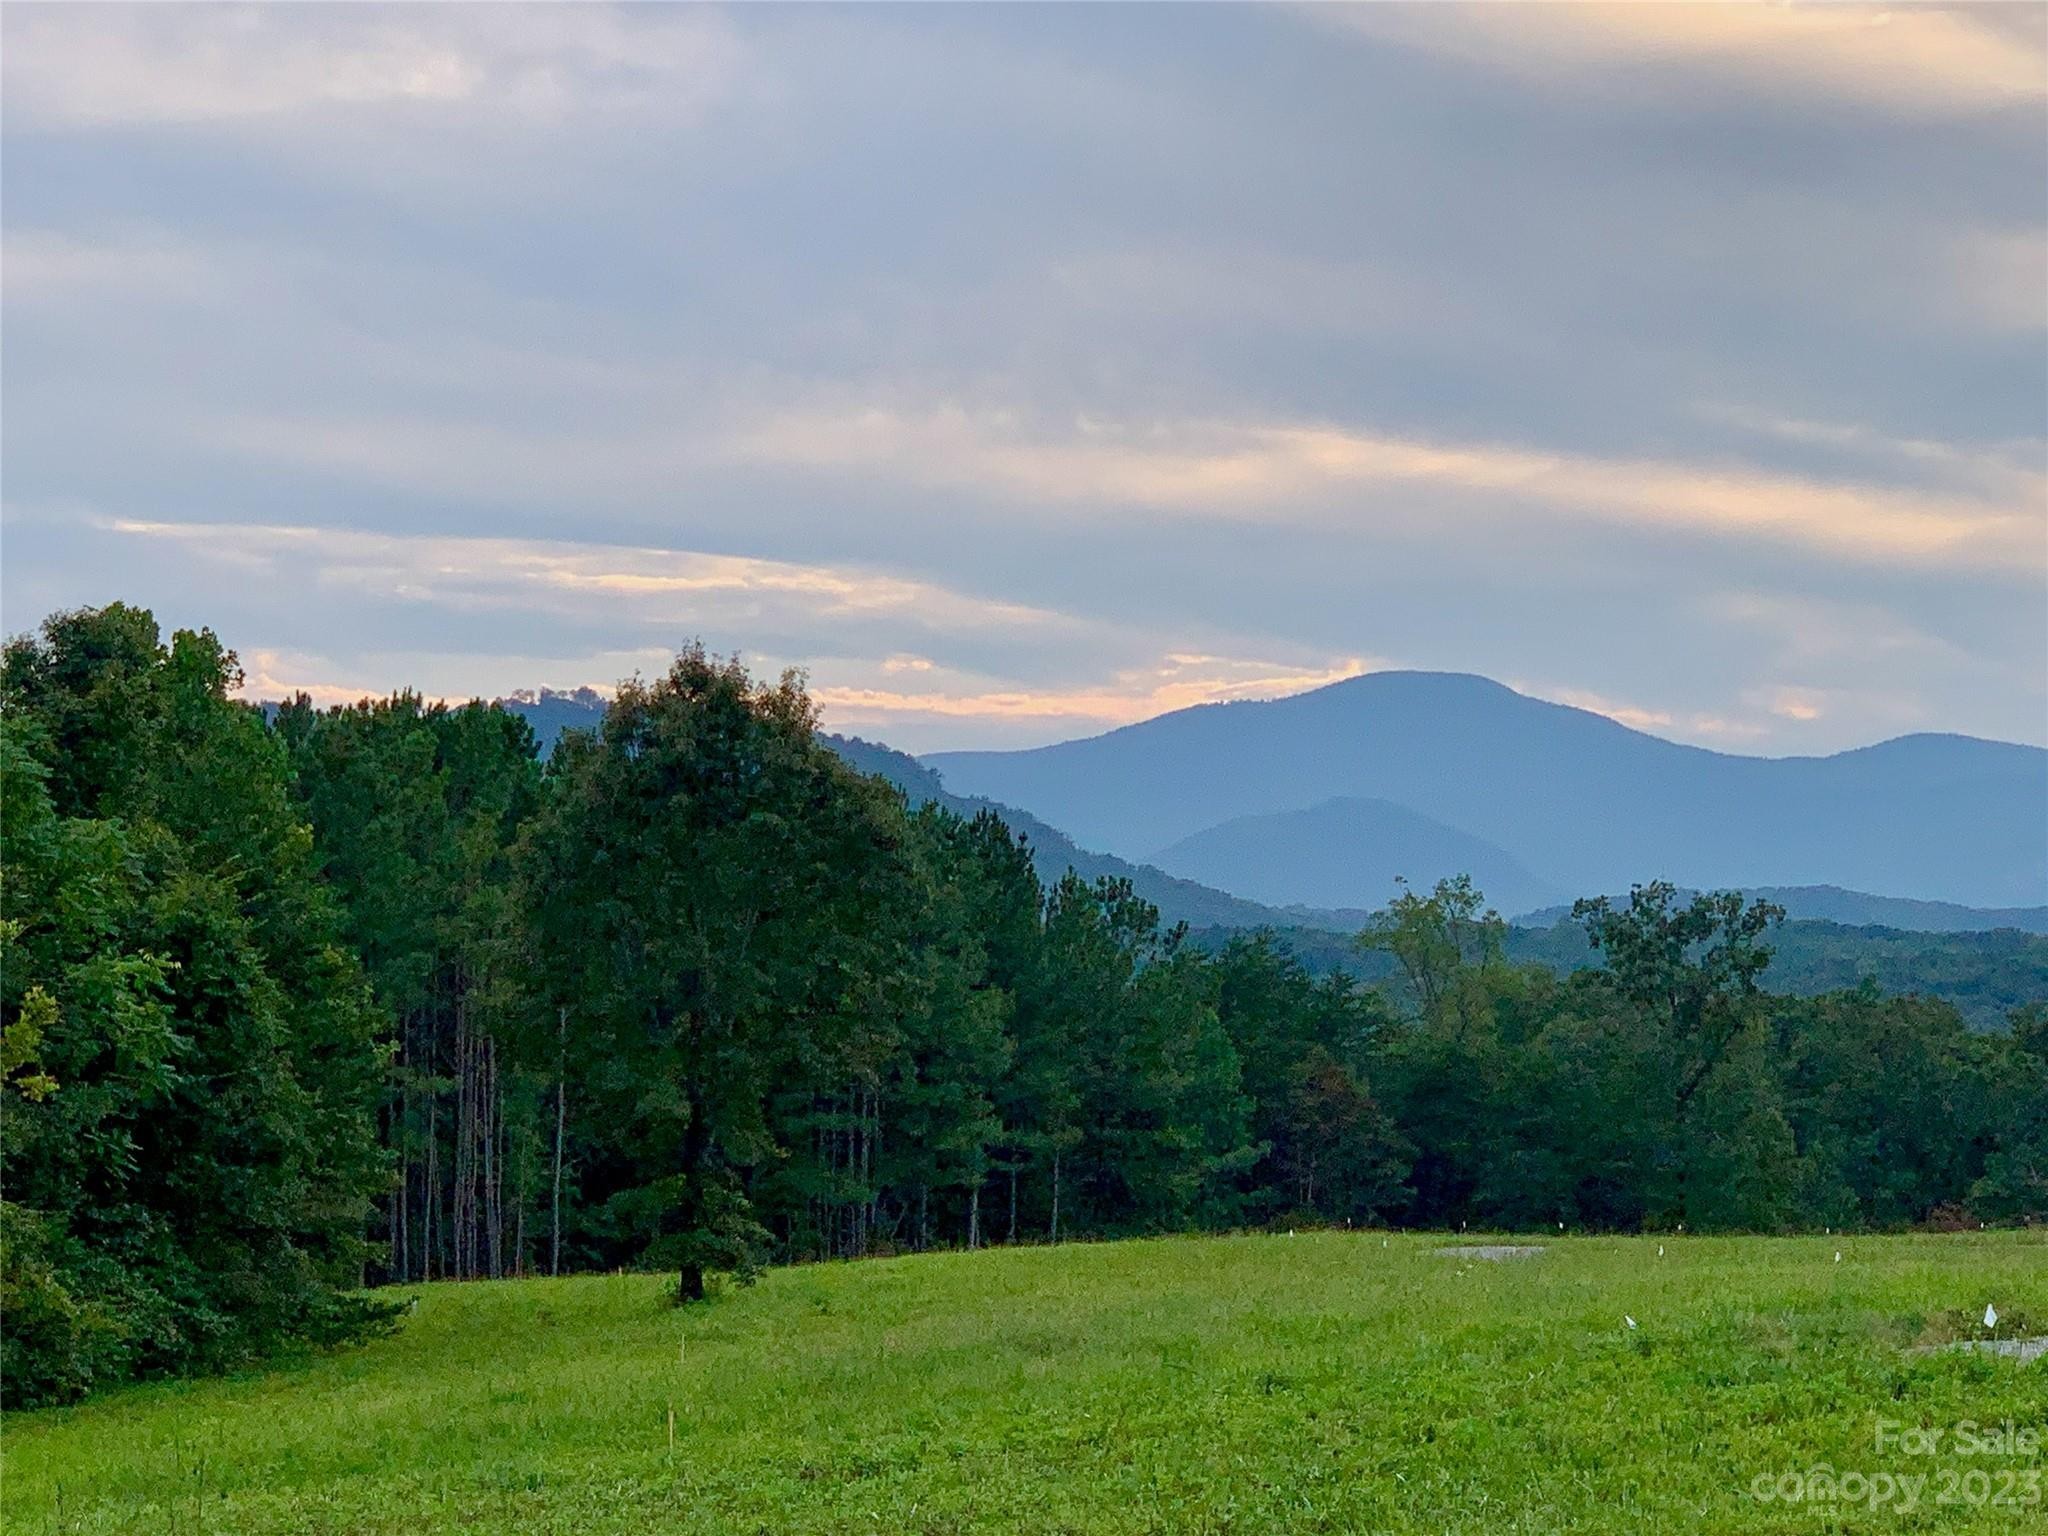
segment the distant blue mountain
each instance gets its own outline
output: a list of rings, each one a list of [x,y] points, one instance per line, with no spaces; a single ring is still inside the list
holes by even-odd
[[[1153,855],[1152,862],[1165,871],[1274,906],[1298,902],[1325,908],[1377,909],[1398,894],[1400,881],[1425,894],[1439,880],[1465,873],[1499,912],[1517,915],[1571,894],[1535,876],[1512,855],[1488,842],[1384,799],[1338,797],[1307,809],[1238,817],[1185,838]]]
[[[855,768],[888,778],[916,805],[935,800],[966,815],[990,808],[1029,840],[1043,877],[1054,879],[1071,867],[1086,875],[1123,874],[1172,921],[1234,929],[1267,924],[1354,931],[1388,893],[1396,873],[1421,890],[1446,874],[1469,874],[1495,907],[1533,928],[1545,928],[1570,911],[1568,897],[1591,891],[1619,892],[1650,875],[1635,869],[1613,883],[1570,883],[1455,824],[1371,797],[1336,797],[1307,809],[1236,817],[1181,838],[1142,862],[1081,848],[1063,829],[1006,803],[952,792],[931,765],[859,737],[824,737]],[[1779,902],[1794,918],[1922,932],[1983,932],[2001,927],[2048,935],[2048,905],[1985,907],[1867,893],[1832,885],[1769,885],[1733,880],[1750,895]],[[564,692],[545,688],[498,699],[498,705],[530,722],[546,753],[564,729],[593,729],[604,716],[604,696],[588,687]],[[2040,766],[2040,751],[1956,737],[1906,737],[1879,747],[1796,764],[1848,760],[1853,769],[1888,755],[1922,783],[1940,784],[1947,746],[1958,741]],[[1590,717],[1598,737],[1639,735],[1600,717]],[[1702,753],[1707,758],[1740,764],[1771,761]],[[1039,754],[941,754],[943,760]]]
[[[2048,751],[1952,735],[1914,735],[1826,757],[1765,759],[1666,742],[1585,710],[1539,701],[1478,676],[1394,671],[1369,675],[1279,700],[1198,706],[1094,737],[1028,751],[938,753],[926,758],[955,793],[987,797],[1030,810],[1084,844],[1136,859],[1237,818],[1309,809],[1337,797],[1387,800],[1501,849],[1542,881],[1564,892],[1613,891],[1656,876],[1694,887],[1831,886],[1895,897],[2012,909],[2048,902]],[[1232,873],[1203,865],[1224,889],[1268,889],[1269,867]]]
[[[819,739],[860,772],[884,778],[902,791],[913,808],[933,801],[967,819],[989,810],[1026,842],[1041,880],[1050,886],[1071,870],[1089,880],[1105,877],[1128,879],[1137,895],[1154,905],[1167,925],[1184,921],[1195,927],[1241,928],[1302,926],[1345,932],[1362,927],[1366,912],[1334,912],[1295,907],[1282,911],[1175,875],[1147,863],[1136,863],[1080,848],[1062,832],[1025,812],[988,800],[949,794],[937,773],[906,754],[860,738],[821,734]]]
[[[608,700],[593,688],[584,687],[568,691],[548,689],[524,690],[496,700],[497,707],[525,718],[534,731],[543,759],[549,754],[563,731],[571,729],[594,730],[602,721]]]

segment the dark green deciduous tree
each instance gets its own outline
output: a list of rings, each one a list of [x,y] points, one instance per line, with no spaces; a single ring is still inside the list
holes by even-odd
[[[1665,881],[1634,888],[1626,907],[1618,909],[1605,897],[1575,903],[1572,916],[1587,925],[1588,940],[1607,960],[1599,976],[1645,1033],[1644,1048],[1660,1060],[1671,1107],[1671,1142],[1660,1159],[1674,1176],[1667,1217],[1675,1223],[1771,1226],[1782,1213],[1793,1147],[1758,1038],[1766,1013],[1759,982],[1772,954],[1762,937],[1785,916],[1782,908],[1732,891],[1698,895],[1683,906],[1674,906],[1675,888]],[[1699,1098],[1711,1078],[1719,1091]]]
[[[292,799],[288,758],[255,711],[229,697],[240,678],[234,658],[209,632],[178,631],[166,646],[149,614],[118,606],[52,618],[39,635],[9,644],[0,680],[6,739],[7,869],[3,895],[8,954],[0,1000],[10,1030],[32,1022],[40,1067],[57,1091],[5,1097],[7,1381],[14,1402],[70,1397],[104,1379],[238,1363],[292,1341],[346,1337],[374,1324],[381,1309],[342,1295],[369,1258],[364,1219],[385,1178],[372,1115],[381,1062],[378,1013],[328,892],[317,880],[311,837]]]

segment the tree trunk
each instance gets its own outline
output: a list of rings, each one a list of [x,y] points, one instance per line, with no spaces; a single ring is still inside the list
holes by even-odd
[[[511,1271],[516,1278],[525,1278],[526,1238],[526,1219],[528,1200],[528,1180],[530,1156],[521,1155],[515,1190],[514,1225]]]
[[[471,1117],[472,1111],[470,1058],[465,1009],[458,994],[455,1023],[455,1081],[456,1095],[451,1189],[450,1193],[454,1272],[458,1280],[468,1278],[471,1229],[470,1188]]]
[[[488,1272],[492,1279],[501,1278],[503,1255],[503,1162],[502,1156],[503,1107],[495,1040],[487,1034],[484,1038],[484,1057],[486,1128],[484,1151],[484,1169],[486,1212],[486,1257]]]
[[[872,1144],[869,1132],[869,1108],[868,1097],[864,1089],[857,1088],[854,1099],[856,1120],[855,1125],[858,1152],[857,1164],[859,1184],[855,1212],[856,1234],[855,1254],[859,1257],[867,1257],[869,1241],[869,1208],[868,1193],[872,1151]]]
[[[400,1108],[397,1139],[400,1175],[393,1257],[399,1281],[403,1283],[411,1279],[409,1247],[409,1191],[411,1175],[409,1052],[410,1018],[401,1023],[400,1056]]]
[[[433,1279],[436,1259],[440,1258],[441,1274],[446,1275],[445,1254],[439,1249],[443,1239],[439,1216],[438,1158],[438,1094],[431,1088],[431,1066],[429,1080],[426,1150],[423,1191],[422,1279]]]
[[[1061,1161],[1060,1153],[1056,1150],[1054,1155],[1052,1173],[1052,1195],[1050,1229],[1050,1240],[1057,1244],[1059,1231],[1060,1184]]]
[[[878,1089],[869,1092],[869,1121],[868,1142],[864,1172],[867,1204],[866,1231],[863,1247],[864,1255],[874,1240],[874,1234],[880,1222],[879,1189],[874,1176],[874,1160],[880,1148],[882,1132],[880,1095]]]
[[[558,1008],[558,1069],[557,1112],[555,1125],[551,1209],[551,1236],[550,1275],[559,1276],[561,1257],[561,1206],[566,1087],[566,1005]]]
[[[687,1092],[689,1120],[683,1140],[680,1172],[683,1176],[683,1197],[678,1219],[685,1237],[700,1230],[706,1213],[703,1183],[710,1164],[710,1136],[701,1096],[693,1081]],[[679,1266],[677,1298],[682,1304],[702,1300],[706,1293],[704,1268],[701,1260],[692,1255]]]

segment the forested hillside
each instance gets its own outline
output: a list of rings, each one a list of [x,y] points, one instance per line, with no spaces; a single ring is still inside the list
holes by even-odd
[[[657,680],[623,684],[595,731],[565,734],[543,767],[530,726],[494,705],[432,706],[409,694],[332,709],[240,705],[236,658],[208,631],[163,637],[148,612],[119,606],[59,615],[7,648],[0,687],[8,820],[0,1010],[4,1383],[10,1405],[63,1400],[129,1377],[223,1366],[379,1327],[384,1312],[358,1284],[640,1266],[667,1270],[682,1301],[774,1261],[1276,1222],[1777,1230],[2048,1217],[2048,1006],[2020,1009],[2008,1031],[1975,1033],[1949,1004],[1861,989],[1791,1000],[1767,992],[1778,912],[1732,893],[1683,899],[1662,883],[1576,913],[1607,963],[1569,974],[1520,960],[1469,884],[1405,895],[1370,919],[1358,942],[1390,964],[1384,983],[1313,970],[1271,935],[1239,935],[1207,952],[1122,879],[1045,878],[1000,818],[919,805],[823,745],[804,690],[690,648]]]
[[[1974,1029],[2003,1030],[2016,1009],[2048,1001],[2048,938],[2011,929],[1969,933],[1927,933],[1795,919],[1772,930],[1772,963],[1760,980],[1765,991],[1788,996],[1811,996],[1870,984],[1886,995],[1921,995],[1947,1003]],[[1387,953],[1361,948],[1352,937],[1315,928],[1286,927],[1275,930],[1276,937],[1316,975],[1336,971],[1375,985],[1394,975],[1394,962]],[[1539,964],[1560,975],[1604,963],[1582,924],[1566,918],[1544,928],[1510,924],[1503,931],[1503,952],[1512,961]],[[1240,936],[1231,928],[1202,928],[1191,931],[1192,942],[1218,951]]]
[[[1404,882],[1428,889],[1438,878],[1468,874],[1503,914],[1513,915],[1556,901],[1561,894],[1502,848],[1386,800],[1338,796],[1311,807],[1235,818],[1184,838],[1154,856],[1160,867],[1274,904],[1345,908],[1371,904],[1396,894]]]
[[[1743,886],[1744,895],[1784,907],[1790,918],[1819,921],[1847,928],[1896,930],[1911,933],[1983,934],[2004,928],[2034,935],[2048,935],[2048,906],[2006,907],[1970,907],[1953,903],[1877,896],[1832,886]],[[1524,927],[1547,928],[1569,917],[1570,903],[1517,914],[1514,919]]]

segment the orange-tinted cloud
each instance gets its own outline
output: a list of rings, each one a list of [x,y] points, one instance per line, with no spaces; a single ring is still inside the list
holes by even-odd
[[[1295,669],[1269,663],[1180,654],[1166,657],[1159,668],[1120,673],[1111,687],[1097,684],[1031,690],[925,691],[909,692],[873,687],[814,686],[811,691],[828,723],[883,723],[917,717],[964,719],[1072,721],[1083,724],[1120,725],[1195,705],[1238,699],[1279,697],[1354,677],[1376,668],[1368,658],[1343,658],[1321,667]]]
[[[1743,4],[1639,3],[1618,4],[1499,4],[1315,7],[1314,18],[1364,35],[1454,58],[1526,80],[1581,84],[1591,77],[1630,81],[1690,73],[1808,100],[1831,99],[1908,116],[1946,116],[2041,103],[2048,95],[2048,36],[2036,7],[1877,7],[1849,4]]]
[[[1321,424],[1186,423],[1168,427],[1125,427],[1086,421],[1065,432],[1031,431],[1014,415],[945,408],[919,413],[881,409],[783,414],[733,438],[726,451],[752,462],[881,473],[958,490],[994,487],[1043,504],[1128,505],[1176,515],[1328,522],[1333,494],[1383,488],[1442,494],[1445,514],[1478,520],[1531,514],[1802,547],[1867,563],[2003,571],[2038,568],[2048,519],[2048,477],[2029,475],[2011,499],[1804,477],[1747,466],[1599,456],[1505,444],[1404,438]],[[1345,500],[1340,513],[1352,527],[1375,516],[1375,509]]]

